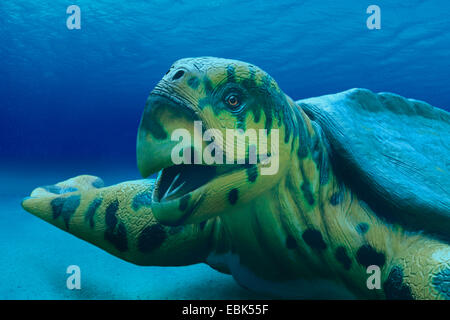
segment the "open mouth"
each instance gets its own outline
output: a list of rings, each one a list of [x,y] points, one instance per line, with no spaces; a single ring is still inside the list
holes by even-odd
[[[246,169],[249,165],[223,165],[219,166],[209,165],[185,164],[181,164],[162,169],[157,181],[155,191],[155,200],[161,202],[170,201],[181,197],[205,185],[219,176],[241,169]]]

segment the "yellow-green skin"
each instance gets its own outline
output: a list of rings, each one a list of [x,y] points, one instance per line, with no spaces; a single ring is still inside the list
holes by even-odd
[[[192,131],[192,117],[172,108],[154,107],[159,95],[175,96],[181,108],[188,106],[207,127],[223,130],[229,128],[280,129],[280,147],[273,155],[279,157],[280,167],[276,175],[260,175],[258,170],[245,168],[221,175],[184,197],[166,203],[155,200],[154,189],[159,187],[154,180],[131,181],[103,188],[100,179],[92,176],[81,176],[47,187],[38,188],[22,203],[25,210],[125,260],[140,265],[178,266],[203,262],[222,272],[229,273],[244,287],[278,297],[309,298],[414,299],[449,299],[450,245],[423,233],[408,232],[400,225],[388,224],[382,220],[349,189],[337,179],[329,163],[329,155],[320,127],[311,121],[298,105],[283,93],[269,75],[257,67],[238,61],[214,58],[198,58],[178,60],[158,85],[144,112],[138,138],[138,165],[144,177],[170,165],[170,151],[175,143],[169,139],[172,131],[181,127]],[[237,114],[230,112],[219,99],[226,85],[242,88],[247,95],[247,111]],[[375,264],[381,268],[381,289],[368,289],[367,281],[370,276],[366,268]],[[180,70],[184,71],[183,77],[173,77]]]

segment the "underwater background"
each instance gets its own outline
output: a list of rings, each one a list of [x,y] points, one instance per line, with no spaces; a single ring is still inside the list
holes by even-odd
[[[424,1],[301,1],[173,0],[131,1],[1,0],[0,5],[0,299],[241,299],[258,297],[235,284],[230,276],[220,274],[205,265],[172,268],[138,267],[120,260],[25,212],[19,204],[36,186],[52,184],[80,174],[98,175],[108,184],[140,178],[136,165],[135,149],[137,128],[148,94],[175,60],[186,57],[213,56],[242,60],[257,65],[273,76],[284,92],[296,100],[361,87],[377,92],[387,91],[424,101],[450,111],[450,3],[444,0]],[[66,289],[66,267],[73,264],[81,266],[82,290]],[[81,8],[81,30],[70,30],[66,27],[67,7],[75,4]],[[368,6],[373,4],[381,7],[381,30],[368,30],[366,23]]]

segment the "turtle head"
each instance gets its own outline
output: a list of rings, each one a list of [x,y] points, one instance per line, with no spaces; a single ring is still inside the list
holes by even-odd
[[[248,202],[277,184],[284,173],[283,159],[288,161],[291,150],[290,142],[292,127],[291,120],[289,99],[282,93],[277,84],[267,73],[254,65],[238,61],[208,57],[183,59],[175,62],[149,96],[139,127],[137,143],[137,157],[139,170],[144,177],[158,173],[152,204],[155,217],[163,224],[176,225],[201,222],[214,216],[230,211],[243,203]]]

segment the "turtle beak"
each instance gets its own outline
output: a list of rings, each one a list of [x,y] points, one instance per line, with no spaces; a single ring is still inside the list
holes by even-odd
[[[173,132],[178,129],[186,129],[193,138],[194,134],[194,121],[200,121],[192,107],[173,96],[163,93],[157,91],[153,91],[148,98],[141,120],[138,132],[137,143],[137,162],[140,173],[143,177],[147,177],[152,174],[156,173],[162,169],[173,165],[171,154],[173,149],[180,141],[172,141],[171,137]]]

